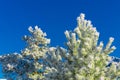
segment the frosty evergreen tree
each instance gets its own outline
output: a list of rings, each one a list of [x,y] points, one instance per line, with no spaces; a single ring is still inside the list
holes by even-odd
[[[85,20],[85,15],[81,14],[77,19],[78,26],[73,30],[75,31],[65,31],[65,34],[68,41],[66,43],[67,49],[60,47],[51,47],[47,45],[50,43],[50,39],[46,39],[46,33],[43,33],[41,29],[37,27],[36,25],[34,29],[31,27],[27,28],[31,34],[32,35],[28,36],[25,35],[23,39],[27,42],[27,44],[26,48],[19,53],[8,54],[0,56],[0,61],[2,65],[4,74],[7,79],[8,80],[116,80],[117,78],[120,74],[120,64],[118,63],[112,62],[112,63],[109,67],[108,65],[112,60],[110,56],[108,54],[112,53],[116,48],[113,45],[111,48],[111,45],[114,40],[114,38],[110,38],[108,43],[105,47],[103,43],[103,42],[98,43],[99,35],[99,31],[98,33],[96,29],[91,23],[91,21],[87,20]]]

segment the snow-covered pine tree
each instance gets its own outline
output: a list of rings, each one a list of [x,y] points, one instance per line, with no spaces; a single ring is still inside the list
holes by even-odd
[[[31,35],[26,36],[26,34],[23,39],[27,42],[27,45],[25,49],[20,52],[22,53],[17,53],[2,55],[0,57],[0,62],[2,65],[3,72],[7,80],[116,80],[117,78],[120,74],[120,64],[115,62],[112,62],[110,66],[108,66],[110,62],[113,59],[108,55],[111,53],[116,49],[115,46],[110,47],[112,46],[111,45],[114,40],[114,38],[110,38],[108,43],[105,47],[102,41],[100,43],[98,42],[99,36],[99,31],[98,33],[96,29],[91,23],[91,21],[85,19],[85,15],[84,14],[80,14],[80,15],[77,19],[77,27],[73,30],[75,31],[65,31],[65,34],[68,41],[66,43],[67,48],[66,49],[62,47],[52,47],[47,45],[50,43],[50,39],[46,39],[46,33],[45,33],[37,26],[36,25],[34,29],[31,27],[27,28],[31,34]]]

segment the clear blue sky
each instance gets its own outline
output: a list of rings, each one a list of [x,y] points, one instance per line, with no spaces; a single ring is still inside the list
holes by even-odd
[[[18,52],[24,48],[25,46],[24,42],[21,39],[22,36],[26,34],[28,34],[27,28],[30,26],[33,26],[38,25],[42,30],[48,34],[48,38],[51,38],[51,46],[58,46],[56,45],[64,46],[64,42],[66,42],[66,39],[64,35],[64,31],[67,29],[69,30],[73,30],[76,26],[76,21],[77,15],[78,17],[80,13],[84,13],[86,14],[86,18],[92,21],[93,24],[97,29],[100,33],[100,41],[103,41],[105,44],[111,36],[115,38],[113,45],[115,45],[117,48],[115,52],[111,54],[113,56],[120,57],[120,0],[0,0],[0,54],[5,54],[9,53]]]

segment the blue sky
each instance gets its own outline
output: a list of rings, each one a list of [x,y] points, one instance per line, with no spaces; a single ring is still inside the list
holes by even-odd
[[[66,39],[64,33],[65,29],[72,30],[76,27],[76,21],[77,15],[78,17],[80,13],[85,13],[86,15],[86,19],[87,19],[91,20],[93,24],[97,29],[100,33],[100,41],[102,41],[106,44],[108,40],[111,36],[115,38],[113,45],[114,45],[118,48],[111,54],[113,56],[120,57],[120,0],[0,0],[0,54],[4,54],[16,52],[20,52],[25,46],[25,45],[24,41],[21,40],[22,36],[26,34],[29,34],[27,30],[28,27],[38,25],[43,31],[47,33],[49,39],[50,37],[51,41],[51,46],[58,46],[56,45],[64,46],[65,41],[66,43]]]

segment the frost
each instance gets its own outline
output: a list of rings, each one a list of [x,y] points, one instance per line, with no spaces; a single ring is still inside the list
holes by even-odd
[[[118,63],[112,62],[112,58],[108,55],[116,49],[115,45],[111,47],[112,43],[115,39],[111,37],[105,47],[102,41],[99,43],[98,41],[99,37],[99,33],[96,29],[92,24],[90,20],[86,20],[85,18],[85,14],[82,13],[77,19],[77,27],[73,30],[75,31],[71,31],[65,30],[65,35],[67,39],[66,46],[66,48],[65,48],[58,46],[56,47],[48,46],[50,43],[50,39],[46,38],[47,34],[41,30],[42,29],[37,26],[34,27],[36,28],[29,27],[28,29],[31,34],[30,36],[26,35],[22,38],[27,44],[26,48],[21,51],[21,53],[17,53],[2,55],[0,57],[0,62],[2,65],[3,70],[5,77],[9,80],[115,80],[120,74],[120,63]]]

